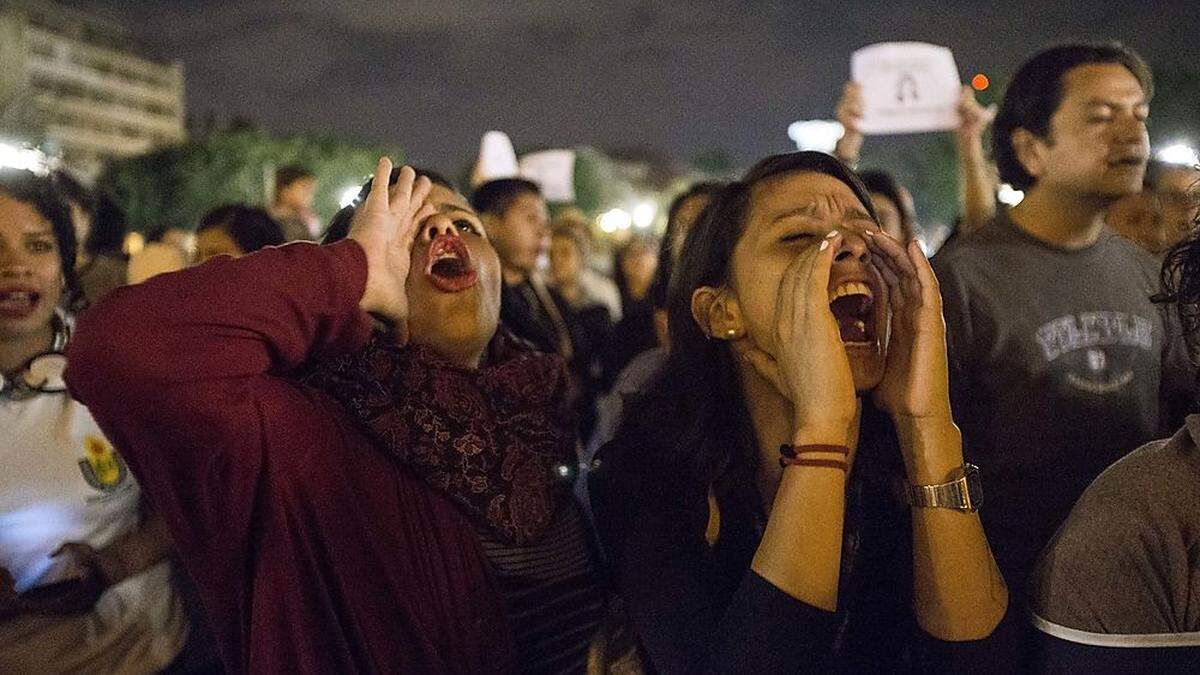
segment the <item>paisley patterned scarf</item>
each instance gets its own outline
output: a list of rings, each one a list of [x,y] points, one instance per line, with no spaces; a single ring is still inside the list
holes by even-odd
[[[356,417],[376,446],[459,504],[469,517],[512,544],[525,544],[538,538],[570,492],[570,484],[558,471],[575,463],[575,422],[568,401],[569,381],[564,363],[559,357],[535,352],[500,332],[491,343],[484,365],[472,371],[454,365],[426,346],[412,346],[402,349],[377,334],[362,351],[318,363],[302,380],[330,394]]]

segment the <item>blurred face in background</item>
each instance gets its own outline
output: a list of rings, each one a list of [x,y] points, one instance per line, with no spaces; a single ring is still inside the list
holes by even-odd
[[[51,223],[33,205],[18,201],[0,192],[0,340],[31,339],[51,330],[51,317],[61,298],[63,286],[63,271],[58,246]]]
[[[1180,166],[1159,169],[1154,187],[1148,187],[1141,192],[1124,197],[1110,206],[1106,215],[1106,222],[1114,230],[1144,249],[1156,255],[1163,255],[1174,245],[1184,240],[1195,229],[1198,209],[1196,181],[1200,179],[1200,172],[1191,167]]]
[[[292,182],[280,190],[276,196],[276,206],[294,209],[310,209],[314,201],[317,184],[316,178],[302,178]]]
[[[629,244],[627,249],[620,261],[620,272],[624,277],[629,294],[636,299],[640,299],[646,296],[658,265],[657,248],[652,241],[644,240],[636,240]]]
[[[570,235],[556,235],[551,237],[549,256],[551,282],[558,287],[570,287],[577,284],[584,268],[583,253],[576,241]]]
[[[485,214],[484,221],[488,234],[499,256],[506,273],[506,279],[511,283],[519,282],[536,268],[539,259],[546,250],[549,236],[549,215],[545,200],[539,195],[527,192],[516,196],[502,214]]]

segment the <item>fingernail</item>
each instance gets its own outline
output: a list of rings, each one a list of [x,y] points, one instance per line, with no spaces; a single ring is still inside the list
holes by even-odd
[[[838,235],[838,231],[836,230],[832,230],[834,231],[830,231],[826,236],[826,239],[831,239]]]
[[[870,230],[864,230],[864,234],[869,237],[873,237],[874,236],[874,232]]]
[[[822,241],[819,247],[819,251],[824,251],[829,248],[830,244],[829,238]]]

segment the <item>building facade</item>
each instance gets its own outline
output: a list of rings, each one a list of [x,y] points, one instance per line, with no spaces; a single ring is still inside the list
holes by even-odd
[[[107,159],[143,153],[158,147],[180,143],[185,139],[185,105],[183,64],[153,59],[135,47],[127,28],[89,13],[42,0],[0,0],[0,122],[4,135],[38,136],[47,150],[60,156],[64,165],[86,179],[96,177]]]

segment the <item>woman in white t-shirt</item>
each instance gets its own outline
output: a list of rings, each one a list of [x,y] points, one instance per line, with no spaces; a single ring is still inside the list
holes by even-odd
[[[63,382],[64,352],[70,333],[70,318],[58,309],[64,294],[74,287],[73,266],[76,244],[67,205],[52,180],[27,171],[0,169],[0,430],[0,643],[0,672],[41,673],[77,672],[148,673],[164,670],[178,657],[190,631],[166,561],[171,547],[160,520],[150,517],[136,481],[85,407],[72,399]]]

